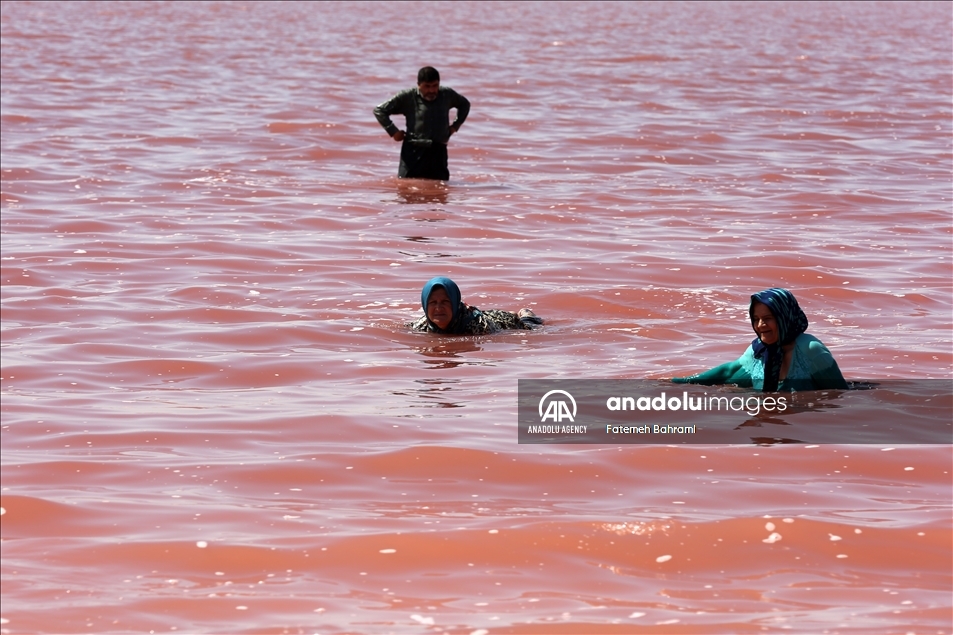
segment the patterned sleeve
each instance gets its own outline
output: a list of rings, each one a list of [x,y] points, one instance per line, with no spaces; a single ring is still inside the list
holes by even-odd
[[[420,331],[425,332],[430,330],[428,321],[425,315],[409,325],[412,331]]]
[[[499,326],[490,314],[496,312],[491,310],[486,312],[474,309],[466,326],[467,334],[474,335],[482,335],[495,333],[501,330]]]
[[[497,325],[498,330],[527,329],[528,327],[520,320],[516,314],[507,311],[495,309],[481,311],[481,313]]]

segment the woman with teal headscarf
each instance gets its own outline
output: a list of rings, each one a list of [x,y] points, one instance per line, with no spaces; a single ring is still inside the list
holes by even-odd
[[[808,321],[793,295],[785,289],[773,288],[752,295],[749,310],[751,325],[757,336],[739,360],[726,363],[694,376],[673,378],[672,382],[708,385],[733,384],[743,387],[751,387],[766,392],[836,389],[847,389],[848,385],[829,350],[820,340],[806,333]]]
[[[425,315],[411,325],[412,330],[455,335],[484,335],[507,329],[531,329],[544,322],[528,308],[522,309],[516,314],[496,309],[482,310],[463,303],[459,287],[448,277],[435,277],[428,281],[422,289],[421,300]]]

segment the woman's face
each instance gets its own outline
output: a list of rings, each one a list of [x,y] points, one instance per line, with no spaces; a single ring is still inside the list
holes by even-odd
[[[777,343],[779,339],[779,332],[777,323],[773,314],[767,306],[761,303],[755,303],[752,313],[752,325],[761,342],[766,345],[771,345]]]
[[[441,329],[446,329],[453,317],[453,307],[450,299],[446,291],[441,286],[433,290],[428,297],[427,308],[427,315],[428,319]]]

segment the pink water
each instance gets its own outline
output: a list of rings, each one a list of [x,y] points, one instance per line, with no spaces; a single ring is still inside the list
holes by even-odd
[[[745,315],[749,293],[774,285],[791,288],[848,379],[948,381],[953,373],[953,280],[951,230],[951,8],[949,3],[2,3],[2,633],[953,633],[953,531],[950,445],[521,446],[516,443],[517,378],[669,378],[736,358],[752,337]],[[474,104],[469,119],[450,145],[450,183],[397,182],[397,149],[370,114],[374,106],[407,86],[426,63]],[[542,330],[454,340],[409,332],[423,282],[436,274],[453,276],[472,305],[513,310],[529,305],[548,322]]]

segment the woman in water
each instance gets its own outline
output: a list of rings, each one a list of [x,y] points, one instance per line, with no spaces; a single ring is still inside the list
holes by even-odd
[[[785,289],[773,288],[752,295],[749,310],[751,325],[757,336],[739,360],[726,363],[697,375],[673,378],[672,382],[708,385],[734,384],[767,392],[836,389],[847,389],[848,385],[829,350],[820,340],[806,333],[808,321],[793,295]]]
[[[544,322],[528,308],[521,309],[518,314],[500,310],[481,310],[462,302],[460,290],[453,281],[445,277],[435,277],[426,283],[422,289],[421,300],[425,315],[411,325],[413,330],[443,334],[462,335],[480,335],[493,333],[506,329],[531,329]]]

